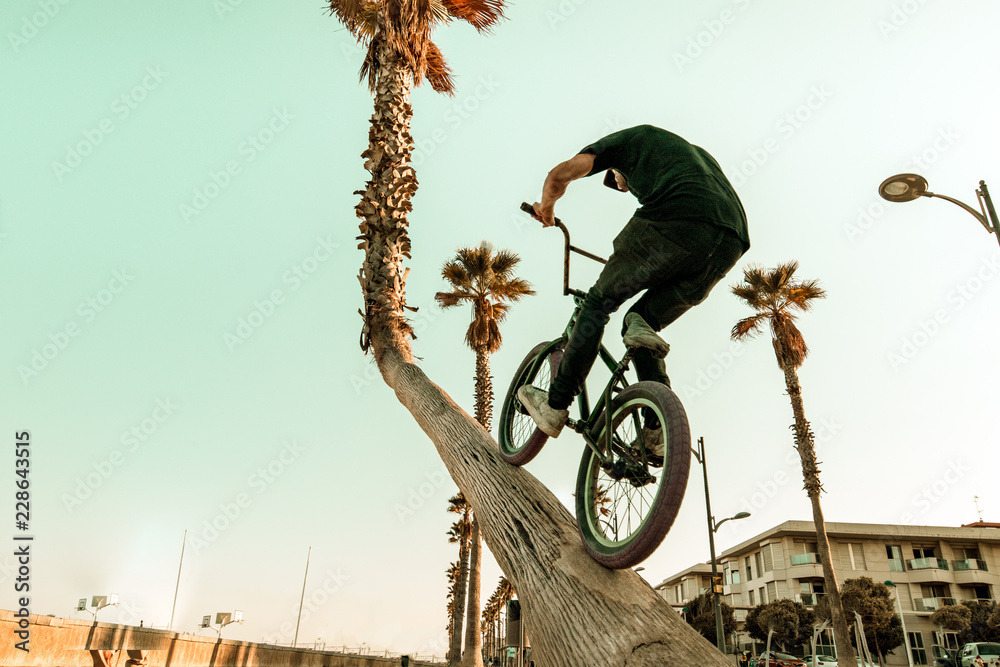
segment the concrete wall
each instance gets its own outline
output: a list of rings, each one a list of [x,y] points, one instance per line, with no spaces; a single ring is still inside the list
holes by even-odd
[[[0,610],[0,667],[85,667],[126,667],[129,658],[144,658],[148,667],[389,667],[400,664],[400,659],[349,655],[198,636],[139,627],[35,615],[29,616],[30,649],[27,653],[14,646],[20,640],[14,632],[21,629],[13,611]],[[411,666],[431,666],[435,663],[410,661]]]

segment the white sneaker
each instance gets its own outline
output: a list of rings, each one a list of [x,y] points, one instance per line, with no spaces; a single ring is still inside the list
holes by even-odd
[[[662,359],[669,353],[670,347],[642,318],[639,314],[634,312],[626,314],[625,323],[627,328],[622,340],[627,347],[643,347],[651,350],[654,356]]]
[[[522,385],[517,391],[517,397],[536,424],[538,428],[551,437],[558,437],[569,416],[569,411],[565,409],[559,410],[552,408],[548,403],[548,392],[531,385]]]

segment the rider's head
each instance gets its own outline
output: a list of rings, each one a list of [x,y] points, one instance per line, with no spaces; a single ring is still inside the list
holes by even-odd
[[[621,173],[614,169],[609,169],[606,173],[604,181],[604,185],[621,192],[628,192],[629,190],[626,179]]]

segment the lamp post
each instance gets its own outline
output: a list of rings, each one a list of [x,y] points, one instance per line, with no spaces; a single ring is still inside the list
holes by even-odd
[[[300,605],[297,620],[295,634],[293,639],[292,648],[295,648],[299,631],[299,627],[301,619],[301,615],[304,601],[304,596],[306,588],[306,583],[308,575],[309,563],[311,556],[311,551],[312,547],[310,546],[307,553],[307,559],[304,578],[302,593],[300,600]]]
[[[185,529],[182,541],[182,547],[177,580],[175,588],[175,593],[170,620],[167,627],[168,631],[172,629],[172,625],[174,620],[174,616],[176,608],[176,604],[179,591],[179,586],[181,578],[181,574],[183,563],[183,559],[186,543],[186,537],[188,530]]]
[[[741,512],[731,517],[715,522],[710,505],[710,497],[707,470],[704,447],[704,438],[698,438],[698,450],[692,449],[696,459],[703,467],[707,517],[708,518],[709,538],[712,572],[712,594],[716,623],[716,644],[720,651],[725,653],[726,648],[723,621],[719,596],[721,592],[721,586],[717,587],[718,573],[716,556],[715,552],[714,535],[720,526],[727,521],[746,518],[751,515],[746,512]]]
[[[905,627],[905,623],[901,606],[901,602],[898,590],[896,590],[895,594],[897,605],[899,611],[902,629],[904,637],[904,646],[906,650],[907,658],[909,667],[914,667],[913,659],[909,643],[909,639]],[[890,588],[897,588],[893,581],[887,580],[883,583]]]
[[[880,196],[884,199],[891,202],[903,202],[912,201],[922,196],[940,198],[956,204],[974,216],[983,226],[988,233],[993,233],[1000,244],[1000,223],[987,187],[984,181],[980,180],[976,193],[980,206],[980,213],[965,203],[948,196],[938,194],[928,191],[928,181],[920,175],[909,173],[893,175],[881,183],[878,190]]]

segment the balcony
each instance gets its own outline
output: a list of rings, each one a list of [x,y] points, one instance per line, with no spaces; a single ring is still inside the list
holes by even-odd
[[[802,593],[796,595],[796,601],[797,601],[808,607],[815,606],[825,594],[819,593]]]
[[[910,570],[927,570],[932,569],[945,570],[949,569],[947,560],[938,558],[919,558],[909,560],[907,564]]]
[[[820,559],[818,553],[807,553],[803,554],[790,554],[790,564],[793,565],[816,564],[820,563]]]
[[[985,561],[978,559],[968,559],[964,560],[952,560],[952,566],[955,572],[975,570],[980,571],[987,571],[987,567]]]
[[[940,597],[934,597],[932,598],[915,598],[913,601],[915,611],[920,612],[932,612],[944,606],[949,606],[957,604],[956,598]]]

